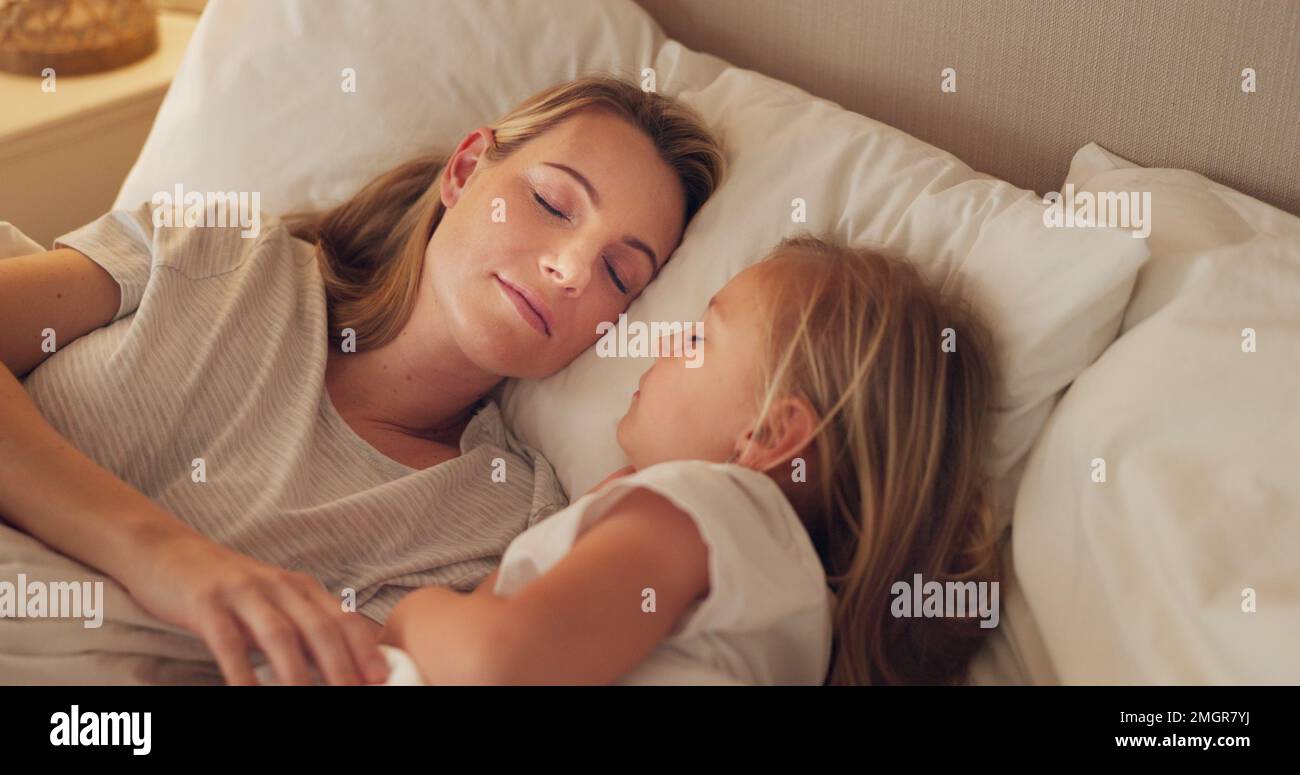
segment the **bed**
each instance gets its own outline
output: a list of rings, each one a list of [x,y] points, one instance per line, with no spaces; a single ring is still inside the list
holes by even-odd
[[[921,270],[938,282],[959,284],[991,309],[1007,380],[990,467],[1002,495],[1006,567],[1000,624],[972,668],[973,684],[1300,682],[1300,567],[1300,488],[1292,470],[1300,452],[1300,385],[1293,365],[1300,355],[1300,147],[1296,143],[1299,6],[1246,2],[1197,4],[829,1],[805,6],[766,0],[568,0],[553,3],[389,1],[372,5],[212,0],[117,205],[134,205],[160,190],[256,190],[271,212],[335,202],[414,150],[443,147],[542,86],[595,69],[645,80],[693,105],[722,134],[731,166],[723,186],[693,222],[674,261],[628,314],[639,319],[691,319],[719,286],[786,234],[807,229],[925,257]],[[508,383],[499,397],[514,431],[550,458],[572,498],[622,464],[611,430],[645,363],[588,355],[547,380]],[[1078,192],[1145,191],[1152,193],[1151,236],[1136,240],[1130,229],[1045,229],[1043,195],[1069,185]],[[138,616],[121,623],[120,648],[148,651],[151,669],[122,674],[106,659],[104,681],[194,677],[159,667],[197,654],[179,633],[161,631],[154,646]],[[0,651],[35,647],[0,638]],[[795,200],[804,202],[804,220],[791,219]],[[350,69],[356,89],[339,88]]]

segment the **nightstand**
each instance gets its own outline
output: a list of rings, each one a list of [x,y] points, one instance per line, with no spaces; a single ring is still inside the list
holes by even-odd
[[[54,238],[107,212],[143,144],[199,18],[195,14],[163,10],[159,14],[159,49],[143,60],[109,72],[83,76],[55,76],[53,93],[42,90],[44,78],[0,73],[0,194],[0,221],[9,221],[46,248]]]

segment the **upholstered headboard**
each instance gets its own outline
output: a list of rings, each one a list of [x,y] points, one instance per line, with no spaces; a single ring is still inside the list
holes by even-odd
[[[1300,2],[1255,0],[685,0],[638,0],[671,36],[689,46],[786,81],[950,151],[975,168],[1041,193],[1060,187],[1074,151],[1092,140],[1140,165],[1191,169],[1291,212],[1300,215]],[[956,92],[941,91],[944,68],[954,68]],[[1255,92],[1243,92],[1246,68],[1254,69]]]

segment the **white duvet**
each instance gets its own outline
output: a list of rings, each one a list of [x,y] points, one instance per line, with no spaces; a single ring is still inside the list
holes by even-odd
[[[1065,683],[1168,683],[1179,684],[1300,683],[1300,219],[1186,171],[1141,169],[1092,145],[1079,153],[1070,177],[1089,190],[1149,190],[1153,204],[1152,259],[1142,273],[1124,321],[1124,332],[1069,389],[1034,446],[1016,503],[1013,532],[1015,567],[1056,675]]]

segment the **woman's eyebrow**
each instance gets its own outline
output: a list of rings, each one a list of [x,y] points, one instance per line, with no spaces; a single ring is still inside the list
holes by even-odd
[[[642,241],[634,236],[626,235],[621,239],[625,244],[641,252],[647,257],[651,264],[651,278],[657,272],[659,265],[655,252]]]
[[[599,209],[600,203],[599,195],[595,188],[586,177],[576,170],[569,166],[560,163],[552,162],[542,162],[547,166],[558,169],[565,172],[574,178],[577,182],[581,184],[586,191],[594,207]]]
[[[594,208],[599,208],[600,204],[599,195],[595,188],[585,176],[570,166],[560,163],[547,161],[542,164],[567,173],[583,186],[589,197]],[[625,235],[621,240],[627,245],[643,253],[649,260],[651,264],[651,276],[653,277],[659,267],[658,255],[645,242],[633,236]]]

